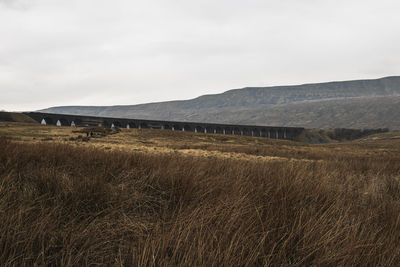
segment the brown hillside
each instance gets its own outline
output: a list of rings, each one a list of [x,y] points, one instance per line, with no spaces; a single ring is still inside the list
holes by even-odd
[[[396,266],[400,259],[400,205],[400,133],[386,133],[368,137],[358,141],[320,145],[313,145],[260,138],[152,130],[123,130],[116,134],[84,140],[78,137],[78,129],[15,123],[0,123],[0,241],[0,266],[78,266],[82,265],[123,266],[342,266]]]

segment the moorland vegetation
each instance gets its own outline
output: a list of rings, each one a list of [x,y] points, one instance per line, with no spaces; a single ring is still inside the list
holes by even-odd
[[[376,266],[395,266],[400,260],[400,140],[396,134],[386,133],[360,141],[318,145],[309,145],[293,142],[246,137],[207,135],[201,134],[151,130],[124,130],[117,134],[91,139],[86,142],[71,141],[67,133],[74,134],[70,128],[4,124],[0,131],[0,179],[0,266],[73,266],[86,265],[151,266],[302,266],[315,265],[326,266],[349,265]]]

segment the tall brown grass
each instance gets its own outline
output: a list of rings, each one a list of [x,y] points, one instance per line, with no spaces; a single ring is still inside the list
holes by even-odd
[[[160,266],[178,265],[183,266],[295,266],[310,265],[333,266],[339,265],[394,266],[400,261],[400,161],[398,156],[341,158],[340,154],[323,161],[254,162],[224,159],[166,155],[104,151],[92,148],[82,148],[59,144],[19,144],[0,137],[0,266],[60,265],[65,266],[89,265]]]

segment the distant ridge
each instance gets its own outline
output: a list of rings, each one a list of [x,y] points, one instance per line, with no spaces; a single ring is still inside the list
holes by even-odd
[[[208,122],[221,123],[232,123],[280,126],[291,126],[311,128],[388,128],[394,130],[400,130],[400,76],[393,76],[379,79],[332,82],[285,86],[261,87],[250,87],[230,90],[220,94],[206,95],[189,100],[173,101],[135,105],[115,106],[71,106],[55,107],[39,111],[43,112],[128,118]]]

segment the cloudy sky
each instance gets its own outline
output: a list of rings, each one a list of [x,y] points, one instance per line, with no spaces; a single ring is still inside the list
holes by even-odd
[[[0,0],[0,110],[31,110],[62,105],[109,105],[130,104],[192,98],[204,94],[219,93],[230,89],[248,86],[267,86],[354,79],[375,78],[400,74],[400,1],[396,0],[171,0],[107,0]]]

